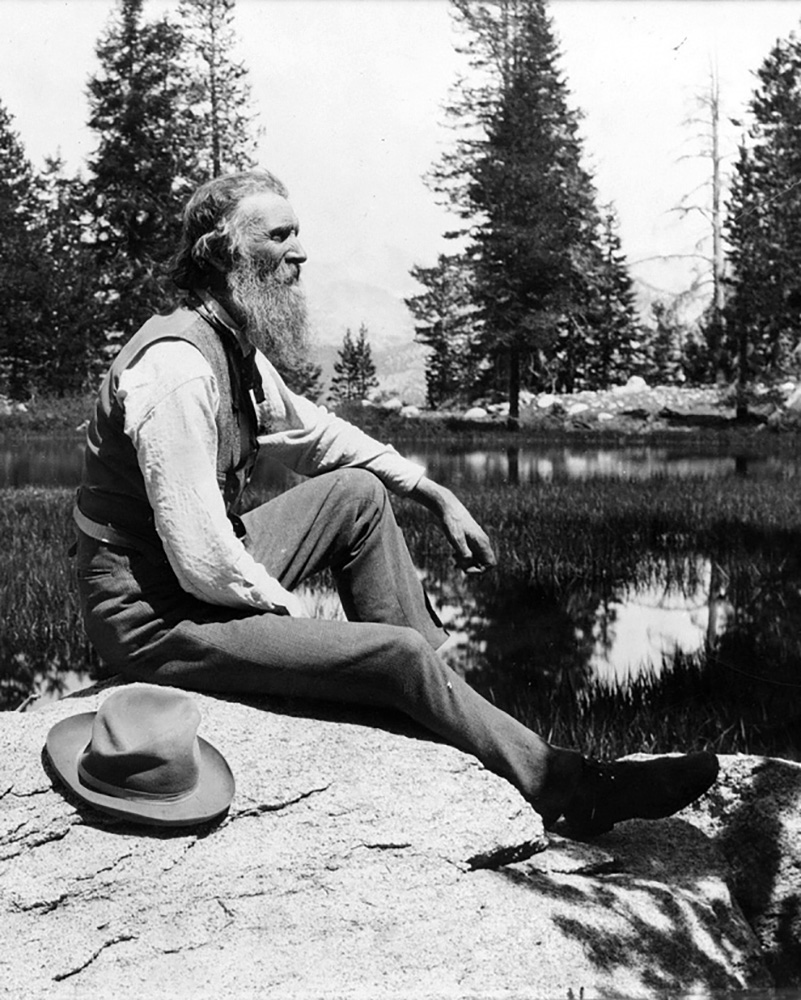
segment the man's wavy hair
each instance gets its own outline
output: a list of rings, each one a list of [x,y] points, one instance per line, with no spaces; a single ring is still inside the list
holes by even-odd
[[[205,183],[192,195],[183,212],[182,231],[179,246],[170,266],[170,277],[178,288],[187,291],[196,288],[211,288],[220,283],[220,263],[227,269],[233,265],[243,233],[232,223],[236,208],[243,198],[262,192],[271,192],[286,198],[289,194],[283,183],[267,170],[251,170],[215,178]]]

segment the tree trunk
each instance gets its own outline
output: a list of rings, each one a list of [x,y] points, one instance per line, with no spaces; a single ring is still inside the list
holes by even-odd
[[[738,366],[736,390],[736,420],[743,421],[748,418],[748,409],[747,394],[749,377],[748,368],[748,335],[745,325],[742,321],[738,333]]]
[[[519,457],[520,449],[517,445],[506,449],[508,471],[507,480],[510,485],[519,485]]]
[[[507,421],[507,429],[517,431],[520,425],[519,412],[520,378],[520,352],[517,344],[511,344],[509,352],[509,411]]]

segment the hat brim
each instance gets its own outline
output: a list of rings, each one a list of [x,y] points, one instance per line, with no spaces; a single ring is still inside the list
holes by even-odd
[[[95,790],[82,781],[78,772],[78,759],[91,739],[93,723],[96,713],[91,712],[71,716],[54,725],[49,731],[46,742],[47,754],[58,776],[76,796],[106,813],[133,822],[162,827],[174,827],[194,825],[209,821],[221,815],[229,807],[235,792],[234,777],[224,757],[210,744],[198,736],[200,769],[197,787],[189,796],[178,801],[165,802],[121,798]]]

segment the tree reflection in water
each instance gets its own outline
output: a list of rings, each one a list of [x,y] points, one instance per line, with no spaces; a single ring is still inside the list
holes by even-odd
[[[797,758],[801,755],[801,535],[797,532],[728,527],[703,552],[686,546],[699,540],[691,529],[682,541],[668,532],[647,551],[611,561],[585,574],[552,572],[545,561],[525,572],[501,556],[498,567],[479,579],[458,575],[445,552],[425,551],[425,583],[453,636],[446,653],[450,664],[495,703],[558,742],[580,742],[590,753],[604,748],[610,713],[630,716],[649,749],[677,749],[686,741],[725,750],[747,749]]]

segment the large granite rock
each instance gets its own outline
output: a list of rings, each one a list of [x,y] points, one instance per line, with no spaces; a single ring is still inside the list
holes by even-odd
[[[106,692],[95,691],[31,714],[4,714],[0,731],[0,917],[3,929],[0,984],[9,995],[30,998],[282,998],[446,998],[606,996],[657,997],[667,991],[698,994],[769,985],[757,940],[728,889],[727,855],[715,846],[728,827],[719,800],[660,823],[627,823],[589,846],[544,834],[538,818],[513,789],[469,757],[387,717],[378,729],[366,716],[305,714],[287,707],[197,696],[203,719],[200,733],[223,752],[237,777],[237,795],[226,819],[202,830],[166,832],[121,823],[61,796],[44,769],[41,750],[49,727],[68,714],[95,709]]]
[[[719,781],[694,811],[692,823],[714,841],[726,861],[729,885],[760,942],[768,967],[778,983],[786,987],[801,986],[801,765],[787,761],[744,755],[723,757]]]

